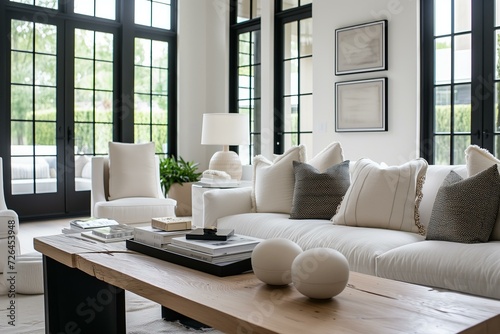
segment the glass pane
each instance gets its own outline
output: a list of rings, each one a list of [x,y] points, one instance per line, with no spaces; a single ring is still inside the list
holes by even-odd
[[[152,99],[152,123],[155,124],[161,124],[166,125],[167,123],[168,116],[167,109],[167,100],[168,102],[167,96],[153,96]]]
[[[170,18],[170,6],[164,4],[153,2],[152,9],[153,7],[152,27],[167,29],[171,29]]]
[[[458,133],[461,132],[471,133],[471,85],[455,85],[454,104],[454,132]]]
[[[282,0],[282,10],[286,10],[292,8],[298,7],[299,5],[299,0]]]
[[[251,55],[250,57],[251,50],[250,33],[242,33],[244,34],[240,34],[239,41],[239,66],[243,66],[248,65],[251,63]]]
[[[84,0],[74,0],[74,12],[78,14],[81,14],[90,16],[94,16],[94,1]]]
[[[93,89],[94,83],[94,63],[92,60],[80,59],[75,59],[75,88],[82,88]]]
[[[435,84],[451,83],[451,37],[446,37],[444,38],[439,38],[435,40]]]
[[[168,44],[167,42],[157,41],[152,41],[152,66],[163,68],[168,68]]]
[[[33,145],[33,122],[11,121],[11,145],[29,145],[27,146]],[[31,153],[22,152],[22,154],[29,154]],[[12,155],[15,155],[14,151]]]
[[[35,84],[40,85],[52,86],[56,86],[57,84],[56,80],[57,60],[56,56],[36,54],[35,57]]]
[[[96,75],[95,82],[95,89],[106,90],[113,90],[113,63],[97,61],[95,63],[95,71]]]
[[[493,152],[495,157],[500,157],[500,136],[496,135],[494,137],[494,147]]]
[[[48,120],[55,121],[57,116],[56,113],[57,108],[56,101],[56,88],[46,87],[35,87],[35,120]]]
[[[495,26],[499,26],[500,24],[500,0],[495,0]]]
[[[253,67],[252,77],[253,97],[256,98],[260,98],[261,96],[261,82],[260,84],[261,78],[261,65],[257,65]]]
[[[499,133],[500,131],[500,107],[499,103],[500,99],[500,85],[499,83],[495,83],[495,104],[494,109],[495,107],[494,114],[494,124],[495,128],[494,131],[495,133]]]
[[[313,58],[311,57],[307,57],[309,58],[304,58],[300,59],[300,94],[305,94],[314,92],[313,91]]]
[[[151,64],[151,40],[136,38],[135,40],[135,44],[134,63],[137,65],[150,66]]]
[[[434,139],[434,164],[439,165],[448,165],[451,163],[450,158],[450,136],[435,136]]]
[[[250,9],[251,4],[251,0],[239,0],[237,4],[237,22],[243,22],[248,20],[251,19],[251,7]]]
[[[34,174],[34,161],[33,157],[13,157],[11,161],[11,167],[12,189],[12,194],[29,194],[34,193],[34,184],[33,180]],[[15,147],[12,148],[13,155],[15,155]]]
[[[75,96],[74,97],[75,103],[74,120],[80,122],[85,121],[89,122],[93,121],[94,92],[91,90],[87,90],[75,89],[74,92]]]
[[[115,4],[116,0],[97,0],[96,3],[95,16],[97,17],[114,20],[116,18],[115,13],[116,13]]]
[[[134,91],[138,93],[151,93],[150,81],[151,77],[151,70],[149,67],[135,66],[134,81]]]
[[[33,51],[33,23],[24,21],[16,20],[12,20],[11,23],[11,49],[14,50]]]
[[[151,141],[150,138],[150,126],[148,125],[140,125],[136,124],[134,127],[134,142],[137,143],[145,143]]]
[[[298,99],[295,95],[291,97],[284,98],[284,123],[286,132],[298,132]]]
[[[137,94],[135,94],[134,99],[134,123],[149,124],[151,120],[150,117],[151,100],[149,95]]]
[[[104,124],[96,123],[95,126],[96,137],[95,140],[96,141],[95,145],[96,145],[94,149],[96,154],[104,154],[108,152],[108,143],[113,140],[113,128],[112,124]]]
[[[113,108],[113,92],[100,91],[96,91],[95,96],[96,96],[95,107],[95,122],[112,122]]]
[[[33,56],[31,53],[11,51],[11,83],[28,84],[33,84]]]
[[[434,132],[439,133],[450,133],[451,129],[451,91],[449,85],[444,87],[435,87],[434,97],[435,99],[435,103],[434,118],[435,122],[434,127]]]
[[[285,95],[294,95],[298,94],[298,60],[289,60],[284,62],[284,88]]]
[[[305,56],[312,55],[313,35],[313,23],[312,18],[308,18],[310,19],[305,19],[300,21],[300,56]]]
[[[74,128],[75,136],[74,140],[74,144],[78,153],[83,154],[91,154],[95,151],[93,145],[94,131],[93,124],[89,123],[75,123]],[[97,132],[100,134],[96,137],[98,138],[102,136],[104,137],[108,134],[104,132]]]
[[[158,94],[167,94],[168,92],[167,82],[168,76],[168,70],[164,69],[152,68],[152,92]]]
[[[454,12],[455,33],[466,31],[471,31],[471,0],[455,0],[455,14]]]
[[[35,145],[35,149],[38,150],[40,145],[43,145],[55,147],[56,135],[56,122],[43,122],[39,121],[35,123]],[[38,153],[44,153],[42,152],[35,152]]]
[[[470,136],[454,136],[454,159],[453,164],[457,165],[460,164],[466,165],[465,157],[465,153],[464,152],[470,144]]]
[[[138,24],[142,25],[151,26],[151,2],[147,0],[135,0],[135,23]]]
[[[261,1],[259,0],[253,0],[252,7],[252,18],[256,18],[261,17]]]
[[[167,153],[167,126],[165,125],[153,125],[152,128],[152,136],[151,140],[156,143],[155,144],[155,152],[158,153]]]
[[[96,59],[100,60],[113,61],[113,35],[108,33],[95,32],[95,47],[96,51],[95,58]]]
[[[297,26],[298,24],[297,21],[285,24],[284,37],[284,59],[295,58],[293,57],[298,57],[298,51],[297,30]]]
[[[36,6],[54,9],[57,9],[58,7],[58,1],[56,0],[11,0],[9,1],[19,3],[33,5],[33,4]]]
[[[471,78],[471,62],[472,64],[471,55],[471,36],[470,34],[455,36],[455,45],[454,74],[454,78],[455,82],[470,82]]]
[[[451,26],[452,19],[451,21],[452,13],[451,0],[434,0],[434,35],[437,36],[448,34],[450,34],[452,25]]]
[[[82,58],[87,58],[91,59],[94,58],[94,32],[92,31],[79,29],[75,29],[75,57]]]
[[[496,67],[495,75],[495,79],[497,79],[497,81],[500,77],[500,31],[498,30],[495,31],[495,35],[496,47],[494,48],[495,50],[495,58],[496,64],[495,69]]]
[[[301,96],[300,101],[300,131],[303,132],[309,131],[310,133],[313,129],[313,99],[312,95]]]
[[[11,85],[11,120],[31,120],[33,117],[33,86],[27,86]]]
[[[51,54],[55,55],[57,52],[57,27],[52,25],[40,24],[37,23],[35,27],[36,28],[35,37],[35,51],[41,53]]]

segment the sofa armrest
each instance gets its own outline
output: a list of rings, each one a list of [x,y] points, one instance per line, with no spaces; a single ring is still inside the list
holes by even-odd
[[[91,217],[93,217],[96,203],[106,201],[105,184],[105,170],[105,157],[91,157],[91,173],[92,177],[91,184]]]
[[[251,197],[252,187],[245,187],[243,188],[217,189],[208,191],[203,194],[203,216],[204,226],[215,226],[218,219],[226,216],[243,213],[248,213],[252,212],[252,204]]]

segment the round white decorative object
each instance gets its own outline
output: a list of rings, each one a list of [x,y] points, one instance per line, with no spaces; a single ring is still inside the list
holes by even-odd
[[[347,284],[349,276],[349,265],[347,260],[344,255],[334,249],[326,248],[316,248],[305,251],[294,259],[291,269],[292,282],[299,292],[308,297],[315,299],[328,299],[337,295],[343,291]]]
[[[251,260],[253,271],[257,278],[270,285],[286,285],[291,283],[291,265],[293,261],[302,251],[301,247],[292,241],[284,238],[275,238],[262,241],[253,249]]]

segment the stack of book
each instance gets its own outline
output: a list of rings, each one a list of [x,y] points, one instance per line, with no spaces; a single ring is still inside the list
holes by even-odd
[[[262,239],[235,234],[232,234],[226,241],[214,240],[205,240],[187,239],[186,236],[172,238],[170,244],[166,245],[165,249],[172,252],[196,259],[216,264],[218,264],[239,261],[251,258],[251,255],[254,248]]]
[[[107,243],[112,242],[116,242],[125,240],[130,239],[134,237],[134,228],[130,226],[123,224],[119,224],[117,225],[109,226],[105,227],[95,228],[90,231],[81,232],[81,235],[88,238]]]
[[[160,218],[152,218],[150,226],[134,227],[134,241],[136,241],[151,246],[159,248],[164,248],[171,242],[172,238],[182,236],[192,231],[191,217],[164,217]]]
[[[109,226],[120,225],[117,221],[109,219],[103,218],[89,218],[87,219],[76,219],[69,222],[69,227],[62,229],[62,232],[66,234],[86,232],[96,228],[109,227]]]

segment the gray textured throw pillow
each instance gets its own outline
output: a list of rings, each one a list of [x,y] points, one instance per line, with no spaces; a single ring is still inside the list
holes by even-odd
[[[500,194],[500,176],[495,165],[469,178],[464,179],[453,171],[446,177],[437,194],[431,215],[426,240],[439,240],[466,243],[473,243],[488,242],[491,233],[495,224],[498,211]]]
[[[350,184],[349,161],[345,161],[339,164],[334,165],[327,169],[324,173],[320,173],[316,168],[306,163],[294,161],[293,163],[295,179],[294,191],[291,211],[290,216],[291,219],[331,219],[335,213]]]

